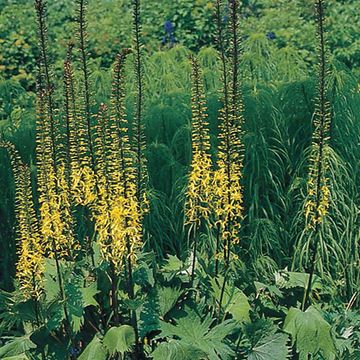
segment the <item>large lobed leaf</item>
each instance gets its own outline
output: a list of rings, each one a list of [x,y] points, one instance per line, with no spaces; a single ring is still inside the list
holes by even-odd
[[[255,345],[251,351],[248,356],[248,360],[285,360],[289,358],[289,348],[287,345],[288,339],[289,341],[288,335],[284,334],[272,334],[274,335],[267,336],[263,338]]]
[[[123,325],[118,327],[112,327],[106,334],[103,341],[103,344],[110,354],[111,355],[118,353],[123,354],[130,350],[135,343],[135,334],[134,330],[131,326],[127,325]]]
[[[99,337],[95,336],[91,342],[90,342],[82,353],[79,357],[78,360],[91,360],[95,359],[98,360],[106,360],[107,357],[107,353],[103,346]]]
[[[296,345],[296,349],[299,354],[299,360],[307,360],[309,355],[315,356],[321,353],[324,359],[331,360],[335,358],[336,352],[334,342],[331,333],[331,326],[326,322],[318,311],[314,307],[310,307],[304,312],[296,308],[291,308],[288,313],[284,325],[284,331],[291,335],[293,343]]]
[[[164,338],[166,337],[179,339],[180,349],[182,350],[190,347],[204,353],[209,360],[228,359],[233,353],[229,346],[224,342],[225,338],[235,329],[236,323],[232,320],[228,320],[211,328],[213,321],[212,315],[207,315],[203,320],[198,316],[194,310],[186,309],[187,316],[178,320],[176,326],[165,322],[160,323],[162,331],[159,337]]]

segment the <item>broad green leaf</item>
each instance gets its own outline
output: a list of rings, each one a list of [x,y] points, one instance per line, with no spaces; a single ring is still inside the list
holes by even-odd
[[[300,272],[281,271],[275,274],[275,280],[277,285],[281,288],[289,289],[297,287],[306,288],[308,284],[309,278],[309,274]],[[315,276],[313,281],[312,288],[315,289],[322,289],[321,279],[317,276]]]
[[[310,307],[304,312],[296,308],[291,308],[288,313],[284,325],[284,331],[291,335],[293,343],[296,345],[296,349],[299,354],[301,360],[307,360],[309,354],[314,356],[320,353],[327,360],[334,359],[336,352],[334,342],[331,333],[331,326],[326,322],[318,311],[314,307]]]
[[[155,284],[155,280],[153,275],[153,271],[149,266],[149,265],[144,262],[139,262],[135,272],[134,273],[134,279],[135,283],[141,286],[150,285],[152,288]]]
[[[50,259],[46,259],[45,262],[44,284],[44,290],[46,295],[46,299],[49,303],[59,297],[60,292],[55,263],[55,261]]]
[[[183,343],[176,340],[170,340],[169,342],[161,343],[150,356],[154,360],[202,360],[207,355],[200,350],[192,346]]]
[[[83,303],[82,290],[83,278],[76,275],[69,279],[69,281],[64,285],[65,293],[67,299],[66,303],[68,310],[71,323],[74,332],[79,332],[84,321],[83,316],[84,308]]]
[[[95,299],[95,295],[99,293],[99,291],[97,288],[97,284],[94,282],[88,286],[80,289],[82,296],[83,306],[84,308],[90,306],[98,306],[98,304],[96,300]]]
[[[180,339],[181,346],[191,346],[205,353],[209,360],[227,359],[233,353],[229,346],[224,341],[227,336],[235,329],[235,322],[231,320],[228,320],[218,325],[211,327],[213,323],[213,319],[210,314],[202,320],[200,318],[193,310],[186,308],[187,316],[178,320],[176,325],[164,322],[161,323],[162,333],[158,336],[162,338],[166,337]]]
[[[30,359],[26,354],[22,354],[21,355],[13,356],[4,358],[1,360],[30,360]]]
[[[159,313],[160,317],[164,317],[174,306],[179,298],[182,292],[181,290],[177,288],[165,287],[161,287],[158,289],[159,309]]]
[[[287,345],[288,339],[289,341],[288,335],[284,334],[274,334],[263,338],[255,345],[251,351],[248,356],[248,360],[285,360],[289,358],[289,349]]]
[[[183,262],[180,260],[175,256],[169,255],[166,264],[162,267],[161,271],[166,272],[177,272],[181,270],[184,266]]]
[[[30,340],[30,336],[29,335],[21,337],[15,338],[14,338],[10,341],[0,348],[0,359],[6,358],[7,357],[11,357],[15,356],[22,355],[27,351],[31,349],[35,349],[36,345]]]
[[[107,353],[102,344],[101,341],[98,336],[95,336],[91,342],[90,342],[82,353],[79,357],[78,360],[92,360],[96,359],[97,360],[106,360],[107,357]]]
[[[131,349],[131,348],[135,343],[135,334],[134,330],[131,326],[127,325],[123,325],[119,327],[114,327],[109,330],[106,334],[103,341],[105,348],[109,351],[110,355],[115,355],[113,354],[119,353],[123,354]]]
[[[234,286],[230,283],[227,283],[223,296],[222,303],[222,309],[226,312],[231,314],[235,320],[239,321],[243,321],[247,322],[250,321],[250,315],[249,315],[251,307],[245,294],[241,290]],[[219,277],[218,284],[214,279],[210,282],[212,283],[213,295],[217,302],[220,300],[221,289],[223,281],[223,277]]]

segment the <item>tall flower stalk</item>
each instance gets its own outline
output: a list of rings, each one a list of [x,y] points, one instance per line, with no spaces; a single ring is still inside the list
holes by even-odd
[[[309,278],[307,286],[304,293],[304,297],[302,305],[303,311],[308,306],[318,255],[321,227],[329,210],[330,190],[328,174],[329,162],[329,149],[331,114],[331,106],[328,100],[326,84],[328,70],[326,50],[325,29],[325,0],[315,0],[318,46],[318,82],[315,112],[313,120],[313,135],[311,148],[309,177],[308,178],[308,194],[307,201],[305,205],[305,214],[309,231],[311,231],[313,236],[313,241],[311,248],[312,252],[310,262]]]
[[[39,326],[40,320],[39,308],[38,303],[43,292],[43,277],[45,269],[45,260],[41,236],[39,230],[39,226],[35,211],[32,192],[31,179],[31,175],[29,167],[23,164],[18,153],[13,145],[9,143],[0,143],[0,147],[6,148],[10,156],[15,182],[15,212],[17,223],[17,232],[19,244],[17,268],[16,269],[16,275],[22,295],[25,299],[33,299],[35,304],[37,326]]]
[[[90,73],[88,64],[87,43],[87,25],[86,14],[88,2],[87,0],[76,0],[77,6],[77,22],[78,30],[77,28],[78,45],[80,68],[82,73],[81,90],[82,107],[81,116],[85,119],[86,127],[86,144],[89,158],[90,157],[92,169],[94,170],[95,166],[94,142],[92,131],[92,121],[91,102],[90,79]]]
[[[135,299],[133,275],[133,267],[136,261],[136,257],[142,246],[142,216],[137,196],[136,158],[130,145],[127,122],[125,117],[124,94],[124,83],[125,79],[124,72],[125,61],[129,53],[127,49],[117,56],[114,68],[114,76],[110,111],[105,105],[101,106],[97,127],[96,148],[98,187],[98,197],[95,214],[96,226],[102,256],[110,265],[110,274],[112,281],[112,303],[115,323],[119,323],[117,292],[119,277],[125,269],[127,277],[127,287],[129,299]],[[138,330],[137,319],[135,311],[131,311],[132,322],[138,343]]]
[[[222,98],[223,106],[220,111],[219,119],[220,125],[219,142],[217,166],[214,176],[214,209],[217,227],[217,237],[215,253],[215,275],[219,274],[219,260],[223,257],[225,272],[219,302],[219,318],[221,311],[222,303],[226,284],[232,246],[239,243],[239,232],[243,215],[243,192],[241,184],[243,165],[242,126],[244,121],[243,114],[243,104],[240,83],[239,65],[240,45],[238,27],[239,2],[235,0],[229,2],[230,19],[229,24],[230,48],[228,57],[224,47],[225,43],[221,12],[222,4],[221,0],[216,0],[217,40],[221,66],[222,84]],[[224,250],[221,255],[220,249]]]
[[[135,153],[136,159],[136,169],[137,197],[140,206],[141,204],[144,210],[147,202],[146,197],[146,187],[148,175],[145,154],[146,149],[145,132],[143,113],[144,91],[142,58],[141,23],[140,0],[133,0],[133,20],[134,68],[136,92],[135,99],[135,109],[133,117],[132,130],[132,137],[131,142]]]
[[[47,2],[43,0],[34,0],[34,4],[36,13],[38,29],[38,45],[39,49],[38,68],[38,91],[43,94],[46,104],[44,104],[44,110],[47,114],[49,125],[49,132],[52,146],[50,151],[51,151],[52,160],[55,174],[57,174],[57,168],[60,154],[59,143],[59,128],[55,114],[55,107],[53,95],[54,87],[52,80],[52,73],[49,56],[46,17],[46,12]]]
[[[39,44],[40,49],[39,70],[37,93],[36,151],[37,173],[37,187],[39,195],[39,210],[40,216],[39,231],[42,238],[42,250],[45,255],[55,260],[59,287],[61,298],[64,304],[64,310],[66,321],[65,325],[67,334],[71,339],[72,333],[70,320],[67,306],[63,280],[60,265],[61,258],[73,258],[78,247],[73,232],[73,220],[69,195],[69,188],[66,175],[66,160],[61,143],[61,126],[55,118],[55,109],[52,95],[53,91],[49,58],[47,50],[46,5],[46,1],[35,0],[35,8],[38,22]]]
[[[193,248],[191,270],[191,284],[193,284],[195,273],[196,259],[199,243],[197,232],[205,222],[207,222],[211,214],[212,174],[212,162],[210,152],[210,138],[207,117],[208,117],[201,69],[198,61],[194,56],[190,56],[190,60],[192,68],[192,95],[191,99],[192,117],[191,125],[192,129],[192,159],[186,196],[186,207],[185,211],[186,223],[189,227],[189,236],[193,241]]]
[[[87,143],[87,127],[82,116],[80,116],[80,112],[76,94],[76,82],[74,76],[72,56],[73,44],[70,44],[68,50],[67,57],[64,63],[64,101],[66,132],[66,155],[67,170],[66,173],[72,200],[75,204],[85,206],[90,205],[95,201],[96,195],[96,187],[95,174],[92,168]]]

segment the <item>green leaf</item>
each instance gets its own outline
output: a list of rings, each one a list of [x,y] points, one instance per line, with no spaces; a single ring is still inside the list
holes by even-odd
[[[239,289],[228,282],[226,285],[225,290],[223,296],[222,304],[222,308],[226,313],[230,313],[234,319],[241,322],[245,321],[246,322],[250,322],[250,315],[249,315],[251,307],[245,294]],[[216,300],[220,299],[221,289],[221,285],[218,285],[223,283],[223,277],[219,277],[218,284],[215,279],[211,280],[212,285],[213,295]]]
[[[0,348],[0,359],[6,358],[7,357],[11,357],[15,356],[22,355],[27,351],[31,349],[35,349],[36,345],[30,340],[30,335],[26,335],[26,336],[14,338],[9,342],[4,345],[4,346]]]
[[[98,336],[95,336],[91,342],[90,342],[82,353],[79,357],[78,360],[94,360],[92,359],[101,360],[106,360],[107,356],[107,353],[102,344],[101,341]]]
[[[163,317],[174,307],[182,292],[179,288],[164,287],[160,287],[158,290],[159,306],[159,313],[160,317]]]
[[[175,256],[169,255],[166,264],[162,267],[161,271],[166,272],[177,272],[183,269],[184,265],[182,261],[180,260]]]
[[[236,326],[234,321],[228,320],[211,328],[213,321],[211,315],[207,315],[202,321],[193,309],[186,308],[187,316],[178,320],[176,326],[169,323],[163,322],[161,324],[162,331],[159,337],[167,337],[179,339],[182,346],[190,346],[205,353],[210,360],[219,360],[221,355],[223,360],[233,354],[233,353],[229,346],[223,340],[234,330]]]
[[[155,360],[202,360],[206,354],[200,350],[192,346],[183,343],[176,340],[170,340],[169,342],[161,343],[150,356]]]
[[[255,345],[251,351],[248,356],[248,360],[285,360],[289,358],[289,349],[287,345],[288,335],[284,334],[274,334],[263,338]]]
[[[307,360],[309,354],[314,356],[320,353],[326,360],[333,359],[336,354],[334,342],[331,333],[331,326],[326,322],[318,311],[314,307],[310,307],[304,312],[296,308],[291,308],[288,313],[284,323],[284,331],[291,335],[293,343],[296,345],[296,349],[300,356],[300,360]]]
[[[84,308],[90,306],[98,306],[98,304],[96,300],[95,299],[95,295],[99,293],[99,291],[97,288],[97,284],[94,282],[88,286],[80,289],[82,295],[83,305]]]
[[[49,303],[57,298],[58,298],[60,293],[59,286],[57,278],[57,274],[56,270],[55,261],[50,259],[46,259],[45,262],[44,284],[44,290],[46,295],[46,299]]]
[[[298,287],[302,288],[306,288],[308,284],[309,278],[309,274],[300,272],[281,271],[275,274],[275,280],[277,285],[281,288],[289,289]],[[317,276],[315,276],[313,282],[312,289],[322,289],[321,279]]]
[[[67,306],[72,327],[74,332],[79,332],[84,321],[83,316],[84,309],[83,308],[82,287],[83,281],[83,277],[76,275],[71,278],[68,281],[64,286],[65,294],[67,298]]]
[[[1,360],[30,360],[30,359],[27,355],[23,354],[15,356],[13,356],[4,358]]]
[[[110,355],[115,355],[113,354],[119,353],[123,354],[131,349],[131,348],[135,343],[136,339],[135,338],[135,334],[134,330],[131,326],[127,325],[123,325],[119,327],[114,327],[109,330],[106,334],[103,341],[105,348],[109,351]]]

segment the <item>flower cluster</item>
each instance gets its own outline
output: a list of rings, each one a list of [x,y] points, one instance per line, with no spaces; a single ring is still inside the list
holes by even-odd
[[[202,73],[197,59],[191,56],[192,72],[192,160],[186,197],[186,220],[187,224],[192,224],[199,226],[202,220],[208,219],[211,212],[212,180],[212,164],[210,152],[210,138],[209,134],[205,101],[204,88],[201,77]]]
[[[0,147],[6,148],[9,152],[15,179],[15,211],[17,223],[17,231],[18,239],[20,244],[18,249],[17,278],[24,299],[39,299],[43,290],[43,274],[45,269],[44,254],[42,246],[42,241],[39,230],[38,221],[36,217],[32,194],[31,178],[30,169],[23,164],[18,153],[12,144],[8,143],[0,143]]]
[[[85,206],[94,203],[96,196],[96,186],[95,175],[91,165],[91,157],[87,135],[87,126],[77,103],[77,97],[75,92],[76,86],[73,73],[71,50],[73,46],[70,46],[67,57],[64,63],[64,84],[65,106],[66,118],[67,140],[67,154],[68,182],[71,193],[73,203]]]
[[[46,106],[43,93],[39,93],[37,104],[37,172],[39,199],[40,215],[40,233],[43,239],[44,249],[47,255],[57,258],[73,256],[73,252],[77,247],[73,232],[73,220],[69,195],[69,190],[65,172],[65,164],[56,164],[52,155],[52,151],[54,144],[50,135],[50,119],[47,115]]]
[[[98,122],[96,144],[98,187],[98,197],[95,207],[96,230],[103,258],[113,265],[115,272],[119,273],[123,267],[127,258],[131,261],[135,261],[137,251],[142,247],[142,219],[143,215],[137,197],[136,169],[134,161],[135,156],[130,145],[125,115],[124,100],[124,66],[126,58],[129,52],[126,50],[117,56],[114,71],[114,79],[111,103],[111,117],[107,113],[107,106],[101,106]]]
[[[172,22],[168,20],[164,22],[164,28],[165,34],[162,39],[161,45],[164,46],[168,43],[170,48],[174,46],[175,42],[174,26]]]
[[[214,178],[214,209],[217,223],[220,233],[220,237],[229,249],[230,243],[237,244],[239,241],[239,234],[240,224],[243,217],[243,199],[241,182],[243,163],[243,152],[241,138],[242,138],[243,110],[242,96],[239,85],[239,50],[240,46],[238,34],[238,10],[239,5],[237,1],[231,1],[229,5],[231,44],[231,51],[228,61],[225,56],[222,41],[222,33],[220,29],[218,38],[220,51],[220,57],[222,64],[222,78],[223,82],[222,97],[223,107],[219,114],[220,126],[218,156],[217,167]],[[220,1],[217,1],[217,7],[218,27],[220,28]]]
[[[307,201],[305,205],[305,214],[307,222],[309,228],[316,229],[324,220],[329,210],[330,204],[330,188],[328,174],[329,163],[331,114],[331,106],[328,100],[326,84],[326,77],[328,69],[326,60],[327,60],[324,26],[325,21],[324,8],[324,2],[321,0],[317,0],[316,4],[317,22],[318,27],[317,30],[319,40],[318,51],[318,84],[316,104],[313,124],[314,128],[311,148],[310,163],[310,168],[308,180],[308,192]]]

